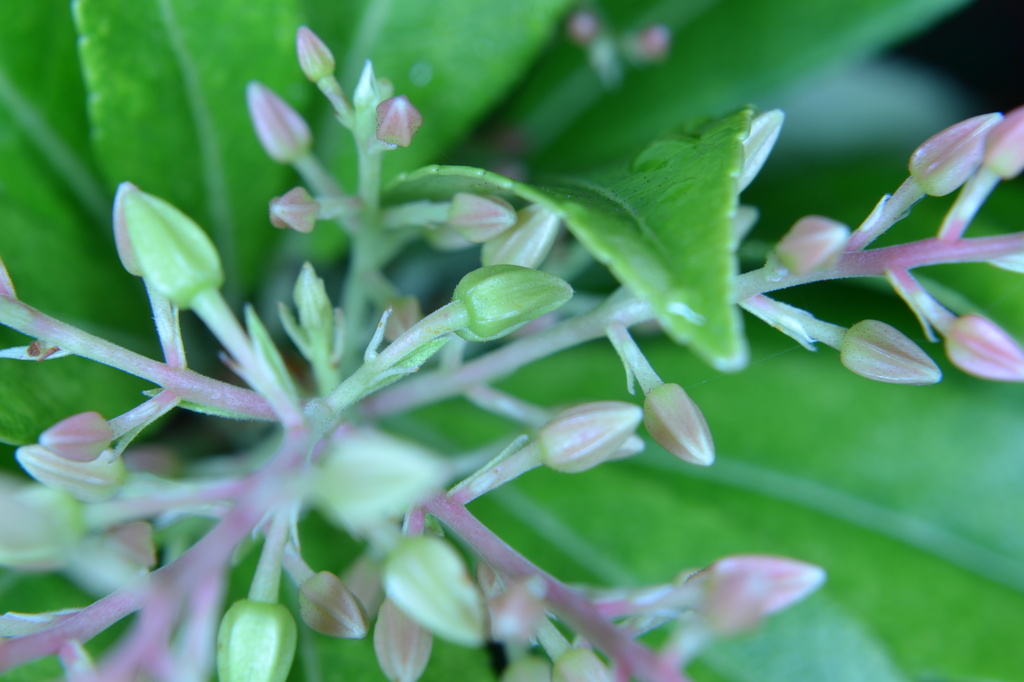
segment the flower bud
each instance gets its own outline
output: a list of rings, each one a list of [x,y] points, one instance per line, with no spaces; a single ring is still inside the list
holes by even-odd
[[[477,269],[464,276],[455,289],[452,300],[464,302],[470,319],[465,329],[458,332],[461,337],[471,341],[484,341],[496,339],[506,335],[533,320],[560,307],[572,297],[573,291],[569,284],[556,276],[540,271],[512,265],[496,265]]]
[[[379,665],[382,671],[391,682],[416,682],[422,674],[429,660],[432,648],[433,636],[396,607],[390,599],[385,599],[379,610],[374,630],[374,648]]]
[[[643,28],[633,36],[629,47],[629,51],[633,59],[640,64],[647,64],[663,61],[667,56],[671,47],[672,37],[671,29],[664,24],[652,24]]]
[[[18,485],[5,480],[0,482],[0,518],[4,519],[0,527],[0,566],[29,570],[49,570],[61,568],[65,565],[69,554],[84,534],[84,522],[81,504],[64,492],[38,484]]]
[[[365,110],[371,107],[375,107],[383,98],[381,94],[381,85],[375,75],[371,60],[366,60],[359,79],[353,93],[353,104],[357,110]]]
[[[880,382],[913,385],[928,385],[936,383],[941,379],[941,370],[914,342],[890,325],[874,320],[864,320],[853,325],[845,334],[840,346],[840,360],[847,369],[863,377]]]
[[[389,554],[384,569],[383,582],[386,594],[404,613],[425,628],[440,637],[465,646],[480,646],[484,640],[486,615],[482,596],[468,573],[459,553],[446,541],[434,536],[404,537]]]
[[[775,250],[782,264],[792,273],[799,275],[833,264],[840,256],[850,236],[850,228],[843,223],[821,216],[807,216],[797,221],[777,244]]]
[[[759,114],[753,118],[749,133],[742,143],[744,156],[742,169],[737,182],[738,191],[742,192],[754,179],[767,159],[779,136],[784,119],[784,115],[781,110],[775,109]]]
[[[500,682],[551,682],[552,664],[539,656],[533,655],[527,655],[519,658],[511,663],[501,674]]]
[[[88,591],[99,594],[107,594],[130,585],[133,580],[143,575],[156,565],[156,553],[152,526],[146,522],[135,522],[112,528],[105,532],[87,536],[76,548],[68,571],[74,578],[75,583]]]
[[[367,624],[362,605],[337,576],[327,571],[323,571],[304,581],[300,587],[299,598],[299,609],[302,620],[312,629],[322,634],[337,638],[360,639],[367,635]]]
[[[536,268],[547,257],[557,236],[560,223],[559,216],[539,204],[532,204],[518,211],[516,224],[510,229],[484,243],[481,250],[481,261],[484,266],[507,264],[530,268]]]
[[[311,30],[305,26],[300,26],[297,32],[296,46],[298,59],[301,69],[307,79],[314,83],[333,74],[335,69],[335,60],[331,51],[321,39]]]
[[[281,604],[242,599],[233,603],[222,618],[217,639],[217,669],[220,682],[283,682],[287,679],[295,653],[297,640],[297,630],[295,621],[290,611]]]
[[[314,497],[323,512],[343,526],[357,530],[400,515],[442,485],[446,479],[448,469],[445,463],[428,450],[416,444],[370,428],[346,432],[343,437],[330,441],[320,463],[320,473],[314,480]]]
[[[105,450],[110,447],[114,434],[107,421],[97,412],[92,411],[77,414],[62,420],[43,432],[39,438],[40,445],[68,460],[80,462],[89,462],[94,460]]]
[[[566,24],[566,31],[569,38],[572,42],[583,47],[595,39],[601,30],[600,20],[594,12],[587,10],[576,10],[568,18]]]
[[[993,127],[988,133],[985,141],[984,166],[1005,180],[1017,177],[1024,169],[1024,105],[1007,113],[1004,119]]]
[[[559,656],[554,665],[551,678],[552,682],[613,682],[613,676],[610,669],[596,654],[593,650],[585,648],[574,648]]]
[[[141,277],[142,273],[134,254],[128,232],[124,211],[124,204],[123,199],[126,193],[140,191],[134,184],[127,182],[122,182],[118,187],[115,195],[113,207],[113,229],[116,249],[120,260],[126,271],[133,276]]]
[[[296,187],[279,197],[273,198],[269,205],[269,218],[272,225],[280,229],[289,228],[301,233],[308,233],[312,231],[319,214],[320,206],[304,188]]]
[[[389,145],[401,147],[408,147],[423,121],[421,114],[411,103],[405,94],[382,101],[376,108],[377,125],[376,132],[377,139]]]
[[[706,421],[700,409],[680,385],[672,383],[658,385],[646,395],[643,409],[644,423],[650,435],[658,444],[683,461],[703,466],[712,465],[715,455],[714,444]]]
[[[510,204],[501,198],[493,196],[484,196],[467,193],[457,193],[452,197],[447,222],[472,243],[483,243],[501,234],[513,226],[517,220],[517,213]]]
[[[512,582],[506,591],[495,596],[489,600],[488,609],[490,614],[491,636],[494,641],[528,643],[533,636],[537,627],[545,617],[545,606],[542,600],[545,593],[544,581],[537,576],[523,581]]]
[[[959,188],[981,165],[984,152],[985,140],[991,128],[1003,118],[1001,114],[993,113],[970,118],[955,124],[932,136],[916,149],[910,159],[909,168],[911,175],[923,191],[932,196],[944,196]]]
[[[945,346],[948,357],[954,364],[966,373],[979,377],[996,381],[1019,382],[1024,381],[1024,351],[1016,341],[1000,327],[988,319],[976,314],[968,314],[955,319],[946,332]]]
[[[91,461],[75,461],[67,459],[41,445],[29,445],[18,448],[15,453],[15,457],[26,472],[41,483],[49,487],[65,491],[77,499],[86,502],[97,502],[107,500],[117,492],[124,480],[126,472],[123,462],[111,450]]]
[[[807,563],[783,557],[756,555],[741,555],[721,559],[691,578],[691,582],[701,582],[706,590],[703,611],[714,629],[721,635],[733,635],[756,626],[762,618],[798,602],[820,587],[824,583],[825,573],[821,568]]]
[[[250,115],[257,137],[268,156],[280,163],[291,164],[306,154],[311,148],[311,135],[309,127],[300,114],[266,86],[253,80],[246,86],[246,99]]]
[[[576,473],[586,470],[614,457],[615,453],[633,435],[643,416],[643,410],[637,406],[626,402],[604,401],[582,404],[562,411],[539,431],[537,439],[544,464],[562,473]]]
[[[195,296],[206,291],[219,288],[224,280],[219,254],[206,232],[190,218],[166,201],[122,183],[119,192],[123,215],[132,254],[148,285],[182,309],[188,308]]]

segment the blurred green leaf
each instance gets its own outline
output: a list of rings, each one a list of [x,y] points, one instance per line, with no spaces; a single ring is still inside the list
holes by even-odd
[[[301,22],[296,0],[228,0],[212,3],[195,0],[164,0],[130,4],[115,0],[76,0],[74,7],[87,90],[93,143],[109,189],[126,180],[173,203],[195,219],[211,233],[225,263],[229,283],[251,287],[260,276],[276,234],[266,219],[267,202],[279,192],[289,172],[265,157],[252,131],[243,94],[248,80],[261,81],[301,108],[309,93],[296,61],[294,49],[295,31]]]
[[[4,216],[0,237],[0,253],[21,298],[39,309],[122,342],[139,342],[138,335],[151,324],[138,284],[122,270],[115,253],[109,225],[109,198],[91,167],[84,99],[70,15],[65,2],[47,0],[29,4],[7,3],[0,5],[0,213]],[[19,444],[34,439],[39,432],[60,418],[91,408],[114,416],[138,398],[139,381],[77,359],[40,364],[0,359],[0,442]],[[0,328],[0,347],[24,345],[31,340]]]
[[[757,100],[809,74],[844,65],[878,51],[966,4],[966,0],[798,0],[780,3],[769,0],[706,0],[699,2],[641,1],[620,0],[601,4],[615,31],[635,31],[652,22],[664,23],[673,30],[673,44],[666,61],[627,72],[622,86],[612,91],[605,90],[577,47],[564,44],[551,53],[507,111],[509,124],[519,127],[540,166],[547,168],[582,168],[623,154],[693,116],[721,113]]]

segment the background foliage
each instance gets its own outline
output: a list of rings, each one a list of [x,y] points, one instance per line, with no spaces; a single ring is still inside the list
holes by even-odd
[[[422,110],[426,123],[409,151],[388,155],[390,177],[428,162],[500,163],[507,149],[492,142],[516,129],[531,173],[587,171],[620,158],[695,115],[721,115],[745,105],[793,104],[778,154],[743,199],[761,208],[763,218],[741,255],[753,256],[802,214],[821,213],[855,224],[902,179],[902,164],[917,141],[972,111],[917,71],[902,77],[898,68],[849,69],[959,7],[963,0],[716,0],[608,1],[599,5],[616,27],[629,30],[657,20],[674,28],[675,44],[667,62],[629,73],[622,89],[604,91],[578,50],[558,35],[569,1],[529,0],[481,5],[473,0],[415,3],[398,0],[140,0],[0,2],[0,252],[24,301],[143,352],[155,348],[139,284],[119,268],[109,233],[111,189],[125,179],[176,204],[208,227],[227,259],[234,297],[273,303],[301,260],[304,243],[283,238],[265,224],[265,202],[295,180],[263,156],[249,127],[243,94],[246,81],[259,78],[308,113],[322,155],[347,179],[353,161],[347,141],[298,71],[292,45],[295,26],[305,22],[325,38],[339,57],[339,75],[349,88],[366,57]],[[572,478],[539,473],[473,507],[486,522],[542,566],[572,580],[637,584],[664,580],[730,552],[790,554],[826,567],[830,579],[821,594],[747,638],[721,645],[704,656],[695,677],[708,682],[754,680],[1024,680],[1018,638],[1024,627],[1022,396],[1019,387],[987,384],[948,370],[943,384],[922,390],[879,385],[846,373],[828,348],[812,355],[757,324],[748,324],[752,365],[740,374],[723,376],[667,341],[650,343],[651,360],[665,379],[683,384],[704,410],[718,443],[719,461],[708,471],[674,465],[653,443],[644,457]],[[145,385],[115,372],[72,359],[44,364],[0,363],[0,442],[25,443],[62,416],[93,408],[111,416],[132,405]],[[621,371],[609,348],[594,344],[530,368],[509,380],[507,389],[551,406],[582,399],[625,399]],[[1020,277],[978,266],[928,273],[963,293],[948,303],[957,310],[978,309],[1024,338]],[[788,299],[838,324],[873,316],[918,335],[909,314],[870,286],[843,284],[790,292]],[[445,446],[471,445],[508,426],[454,401],[394,423]],[[369,643],[341,643],[310,635],[294,679],[378,679]],[[0,610],[57,608],[48,596],[70,590],[59,579],[0,575]],[[442,645],[428,671],[429,680],[488,678],[483,653]],[[1019,185],[1000,188],[977,226],[995,232],[1019,229],[1024,197]],[[900,241],[934,229],[944,206],[933,199],[895,230]],[[324,544],[321,568],[339,570],[356,551],[311,528],[307,545]],[[841,106],[867,82],[871,101],[890,116],[864,124],[862,108]],[[52,660],[15,672],[10,679],[37,679],[56,670]],[[337,260],[341,244],[318,237],[319,258]],[[831,102],[798,86],[829,88]],[[25,343],[0,329],[4,345]],[[894,140],[885,129],[909,133]]]

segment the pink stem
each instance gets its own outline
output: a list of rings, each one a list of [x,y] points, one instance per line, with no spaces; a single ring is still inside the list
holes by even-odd
[[[669,666],[649,649],[626,636],[600,614],[597,608],[584,596],[540,569],[513,549],[470,514],[463,506],[453,503],[444,496],[438,496],[427,502],[423,508],[436,517],[456,533],[496,570],[511,579],[522,579],[539,575],[546,587],[545,602],[558,617],[616,662],[624,673],[628,672],[643,682],[681,682],[685,679],[679,671]]]

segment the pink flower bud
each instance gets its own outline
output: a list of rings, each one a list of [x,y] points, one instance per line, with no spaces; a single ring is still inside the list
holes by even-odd
[[[691,582],[701,580],[706,590],[703,611],[714,629],[722,635],[731,635],[753,628],[762,618],[785,608],[801,600],[820,587],[825,579],[825,572],[818,566],[783,557],[759,555],[741,555],[721,559],[691,578]]]
[[[10,276],[1,257],[0,259],[0,295],[8,298],[15,299],[17,298],[16,292]]]
[[[853,325],[845,334],[840,346],[840,360],[847,369],[863,377],[880,382],[911,385],[928,385],[936,383],[942,378],[941,370],[914,342],[890,325],[874,320],[864,320]]]
[[[613,676],[610,669],[591,649],[581,648],[574,648],[559,656],[554,665],[551,678],[552,682],[613,682]]]
[[[430,657],[433,638],[430,632],[426,631],[396,607],[390,599],[386,599],[380,607],[374,630],[374,648],[379,666],[387,678],[393,682],[416,682],[422,674]]]
[[[653,63],[663,61],[668,55],[672,40],[672,33],[668,26],[661,24],[651,24],[638,32],[633,38],[631,49],[633,58],[640,63]]]
[[[515,225],[510,229],[484,243],[481,250],[481,261],[484,266],[504,264],[515,265],[530,268],[537,268],[547,256],[551,249],[557,236],[560,223],[559,217],[541,205],[533,204],[518,211]]]
[[[840,257],[850,236],[850,228],[843,223],[821,216],[807,216],[797,221],[776,245],[776,253],[784,266],[794,274],[801,275],[816,269],[825,267],[832,264]]]
[[[137,277],[142,277],[142,271],[137,262],[130,240],[125,215],[124,198],[129,193],[139,191],[138,187],[128,182],[123,182],[118,186],[113,205],[113,227],[116,249],[120,260],[127,273]]]
[[[1024,169],[1024,105],[1005,114],[1005,118],[991,129],[986,137],[984,159],[983,165],[1004,179],[1011,179],[1017,177]]]
[[[955,124],[932,136],[915,150],[909,162],[909,168],[911,175],[924,192],[933,196],[943,196],[959,188],[975,172],[982,162],[986,138],[991,128],[1003,118],[1001,114],[994,113],[973,117]]]
[[[404,94],[381,101],[376,107],[377,127],[376,137],[387,144],[402,147],[408,147],[423,121],[422,116]]]
[[[573,43],[583,46],[588,44],[596,38],[601,29],[600,20],[594,12],[587,10],[577,10],[570,15],[566,23],[566,31],[569,38]]]
[[[319,214],[320,206],[304,188],[296,187],[284,194],[271,200],[269,206],[269,216],[271,224],[278,228],[290,228],[302,233],[308,233],[312,231]]]
[[[539,431],[538,440],[544,465],[564,473],[577,473],[598,465],[612,458],[634,433],[643,416],[643,409],[630,403],[611,401],[603,401],[583,404],[562,411]]]
[[[305,26],[300,26],[297,32],[296,48],[300,67],[304,74],[310,81],[315,82],[332,75],[335,69],[335,60],[330,50],[322,40],[311,30]]]
[[[51,451],[68,460],[79,462],[92,462],[105,450],[110,447],[114,434],[107,421],[98,412],[84,412],[64,419],[43,432],[39,438],[39,443]]]
[[[310,628],[322,634],[337,638],[360,639],[367,635],[367,624],[362,605],[337,576],[327,571],[323,571],[304,581],[300,587],[299,600],[299,612],[302,619]]]
[[[257,136],[266,153],[275,161],[288,164],[292,163],[306,154],[311,146],[311,135],[309,127],[302,117],[289,105],[271,90],[259,82],[253,81],[246,86],[246,97],[250,116]]]
[[[975,376],[996,381],[1019,382],[1024,381],[1024,350],[1009,334],[993,322],[977,314],[968,314],[956,319],[946,332],[945,346],[948,357],[960,369]]]
[[[468,240],[475,243],[483,243],[501,234],[516,224],[517,214],[510,204],[499,197],[478,195],[466,193],[456,193],[452,199],[447,222]]]
[[[703,466],[707,466],[713,463],[715,455],[713,440],[705,418],[697,405],[678,384],[660,384],[646,395],[643,411],[645,426],[654,440],[671,453],[683,461]]]
[[[511,583],[506,591],[492,598],[488,605],[490,614],[491,634],[495,641],[528,643],[534,635],[536,629],[545,617],[545,607],[542,600],[545,592],[545,584],[535,575],[533,580],[520,581]]]

